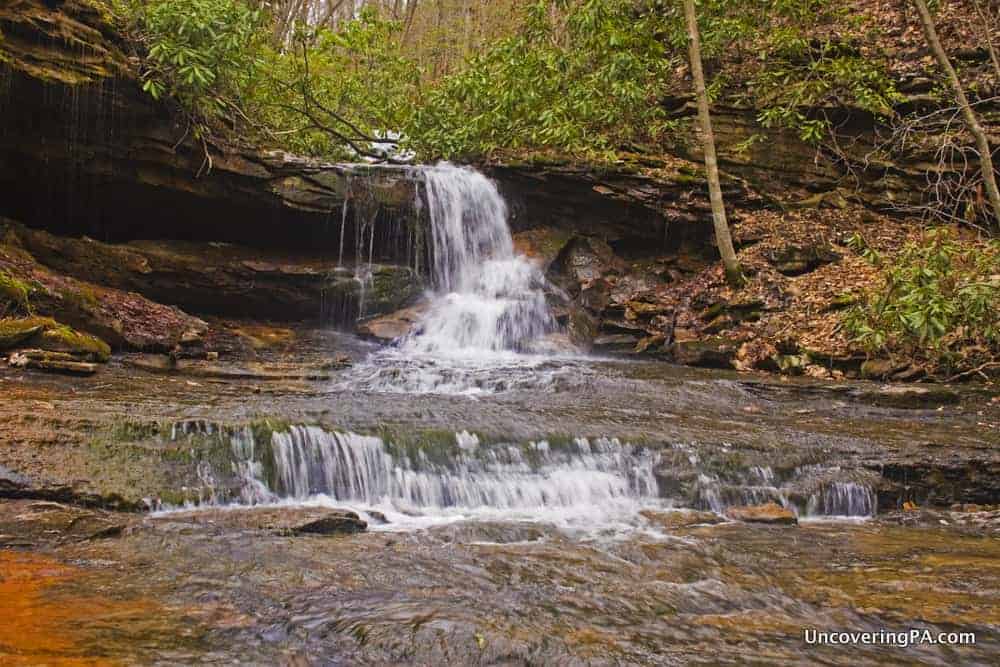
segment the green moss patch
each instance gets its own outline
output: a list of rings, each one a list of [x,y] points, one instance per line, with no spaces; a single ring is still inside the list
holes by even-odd
[[[0,270],[0,306],[7,305],[12,305],[20,309],[29,310],[29,296],[31,292],[31,287],[27,283],[12,276],[7,272]]]
[[[0,318],[0,351],[17,347],[34,347],[48,351],[68,353],[76,357],[84,358],[92,361],[105,362],[110,358],[111,350],[108,344],[95,336],[77,331],[50,318],[42,317]]]

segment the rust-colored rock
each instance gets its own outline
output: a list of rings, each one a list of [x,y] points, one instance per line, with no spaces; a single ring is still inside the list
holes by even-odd
[[[775,503],[771,502],[763,505],[730,507],[726,512],[726,516],[731,519],[748,523],[791,525],[798,523],[796,515],[790,510]]]

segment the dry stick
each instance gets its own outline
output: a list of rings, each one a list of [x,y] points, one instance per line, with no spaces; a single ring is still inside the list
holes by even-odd
[[[688,31],[690,65],[695,88],[698,110],[698,114],[703,136],[703,146],[714,228],[717,243],[724,266],[727,282],[733,287],[740,287],[744,281],[739,263],[733,245],[725,210],[721,189],[716,151],[703,69],[701,59],[700,38],[694,4],[694,0],[684,0],[684,8]]]
[[[925,36],[957,99],[966,124],[976,141],[980,154],[980,161],[984,182],[996,222],[1000,226],[1000,190],[997,183],[988,139],[969,103],[956,72],[941,44],[932,18],[925,0],[913,0],[918,11]]]

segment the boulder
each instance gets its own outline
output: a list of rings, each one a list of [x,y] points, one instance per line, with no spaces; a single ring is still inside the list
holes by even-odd
[[[541,227],[513,234],[513,238],[515,251],[526,256],[537,263],[543,272],[547,271],[568,243],[574,238],[575,234],[567,230],[550,227]]]
[[[748,523],[791,525],[797,524],[797,517],[792,511],[773,502],[769,502],[761,505],[732,507],[726,510],[726,516],[731,519]]]

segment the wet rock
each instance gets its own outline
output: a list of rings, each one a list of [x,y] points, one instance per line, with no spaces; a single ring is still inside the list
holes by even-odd
[[[12,367],[28,369],[34,369],[49,372],[73,375],[92,375],[97,372],[99,366],[95,363],[80,361],[72,355],[60,352],[51,352],[43,350],[25,350],[11,354],[8,362]]]
[[[311,507],[249,507],[210,508],[173,513],[153,520],[157,522],[187,523],[229,529],[260,530],[295,535],[304,534],[326,535],[355,533],[367,530],[367,524],[354,511]]]
[[[364,284],[350,271],[331,261],[306,254],[260,250],[227,243],[199,243],[175,241],[137,241],[126,244],[109,244],[87,239],[65,238],[9,222],[10,232],[37,261],[49,269],[89,282],[141,294],[151,299],[200,312],[236,317],[266,318],[281,321],[327,317],[339,323],[354,320],[362,300],[367,315],[385,313],[406,305],[422,292],[423,282],[410,268],[388,264],[364,266]],[[204,331],[189,327],[179,336],[181,345],[195,342]]]
[[[884,385],[874,390],[861,392],[859,399],[879,406],[908,409],[916,409],[937,407],[943,405],[953,405],[961,402],[961,396],[959,392],[947,386],[940,386],[928,387],[924,386]]]
[[[387,343],[405,336],[409,334],[419,322],[426,310],[426,304],[419,305],[399,310],[394,312],[362,322],[357,327],[357,334]]]
[[[515,251],[526,256],[538,264],[543,273],[547,271],[569,242],[574,238],[575,234],[567,230],[550,227],[541,227],[513,234],[513,239]]]
[[[367,524],[354,512],[343,510],[329,510],[321,517],[307,519],[289,526],[288,530],[295,534],[312,534],[327,535],[362,532],[367,529]]]
[[[731,340],[723,337],[711,337],[702,340],[676,341],[672,347],[674,362],[685,365],[721,369],[730,369],[734,367],[734,362],[738,346]]]
[[[27,500],[0,500],[0,546],[32,546],[50,543],[96,539],[107,539],[122,536],[130,522],[126,516],[100,510],[84,508],[51,501]]]
[[[710,525],[724,522],[723,518],[712,512],[689,510],[679,510],[663,511],[645,510],[640,512],[640,515],[656,526],[670,530],[699,525]]]
[[[761,505],[732,507],[726,510],[726,516],[734,520],[751,523],[790,525],[797,524],[797,518],[793,512],[773,502],[769,502]]]
[[[393,312],[411,304],[423,294],[424,288],[423,280],[409,267],[393,265],[373,265],[371,269],[369,284],[365,290],[362,316],[367,316]]]
[[[630,351],[634,349],[640,339],[635,335],[622,333],[616,334],[608,334],[599,336],[593,339],[592,345],[595,350],[607,352],[617,352]]]

